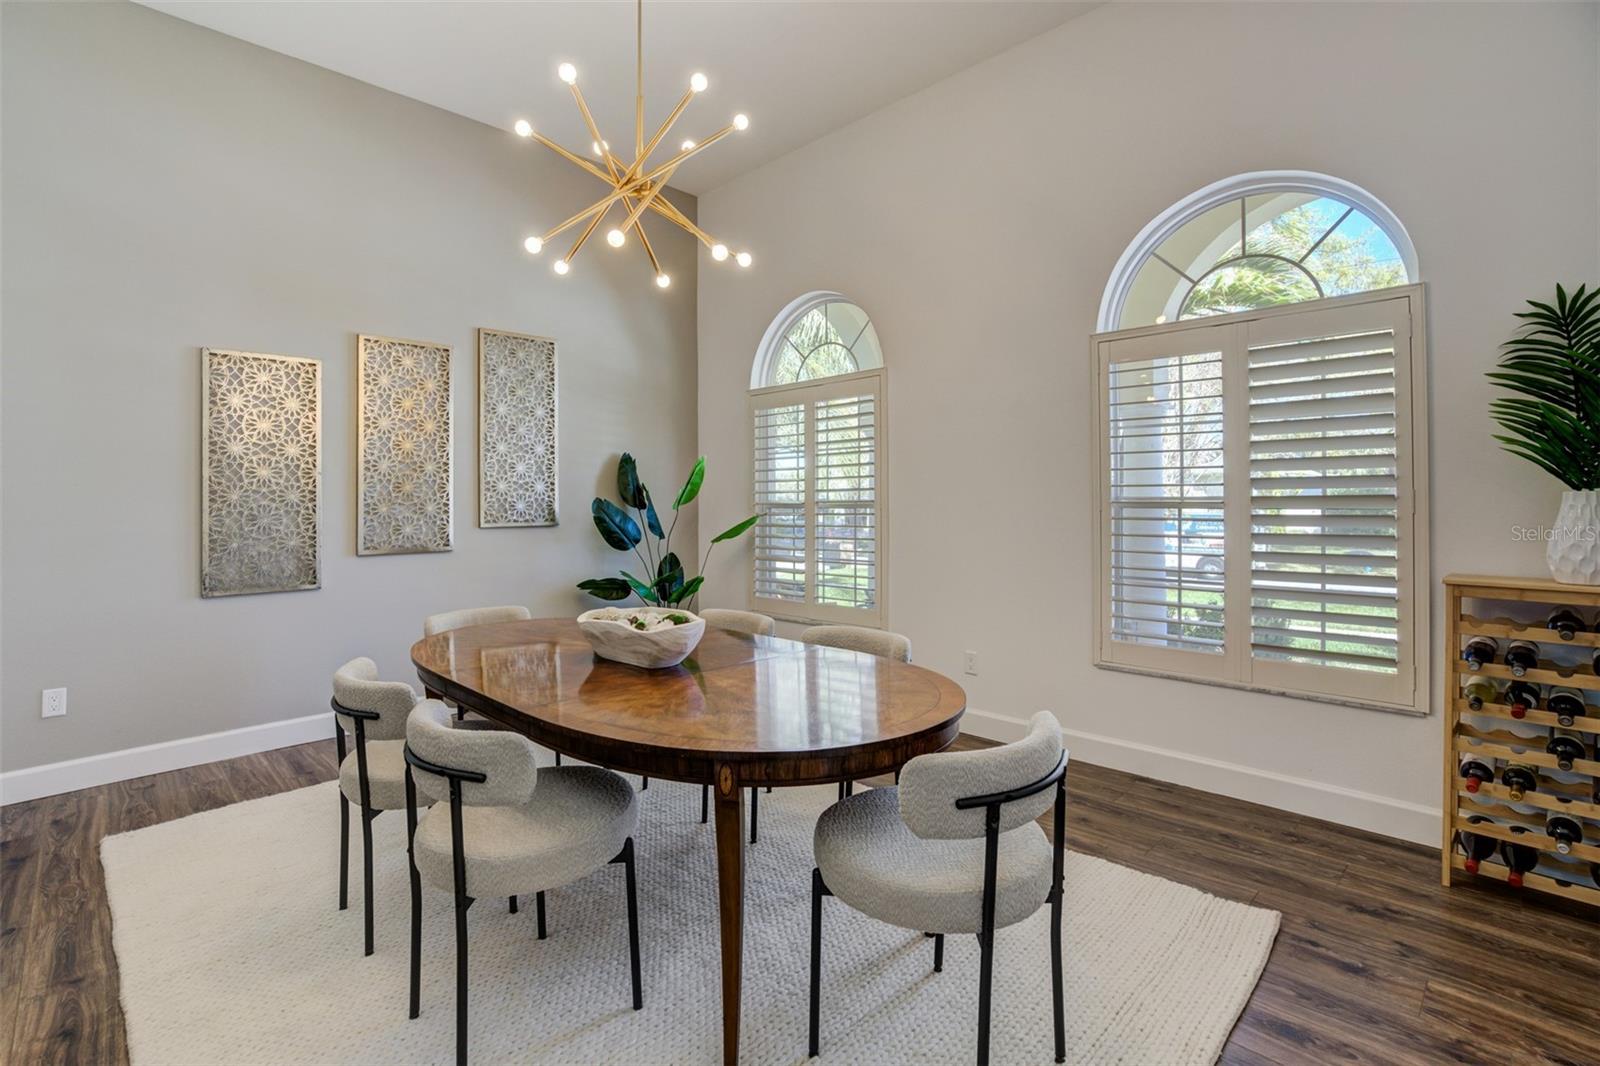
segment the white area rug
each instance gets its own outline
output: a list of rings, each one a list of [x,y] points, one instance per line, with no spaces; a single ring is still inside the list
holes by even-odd
[[[424,886],[422,1015],[407,1020],[408,898],[402,813],[388,812],[375,820],[376,955],[363,958],[358,818],[352,818],[351,909],[337,911],[337,792],[331,782],[111,837],[101,844],[133,1064],[449,1062],[453,1055],[454,953],[450,895]],[[643,794],[637,846],[645,1007],[630,1010],[623,869],[616,865],[548,896],[549,939],[537,941],[532,897],[512,916],[504,900],[480,899],[470,911],[471,1057],[476,1063],[715,1063],[721,1060],[714,846],[711,829],[699,823],[699,788],[657,781]],[[1091,857],[1068,853],[1064,931],[1067,1055],[1073,1063],[1208,1064],[1215,1060],[1267,961],[1280,916]],[[932,941],[858,915],[833,898],[825,901],[822,1063],[960,1063],[974,1059],[978,953],[974,937],[949,937],[943,974],[932,974]],[[831,786],[762,794],[759,843],[748,849],[742,1057],[747,1064],[805,1063],[812,826],[836,793]],[[1052,1062],[1047,907],[1029,919],[997,936],[993,1058],[998,1063]]]

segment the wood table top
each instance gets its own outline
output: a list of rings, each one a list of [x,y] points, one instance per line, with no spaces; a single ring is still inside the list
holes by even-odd
[[[740,781],[800,784],[885,772],[916,756],[953,742],[966,701],[960,685],[926,668],[856,652],[708,627],[695,651],[677,668],[647,670],[598,658],[573,619],[540,619],[461,628],[422,639],[412,647],[412,659],[426,687],[555,749],[621,769],[690,781],[714,781],[716,766],[731,766]]]

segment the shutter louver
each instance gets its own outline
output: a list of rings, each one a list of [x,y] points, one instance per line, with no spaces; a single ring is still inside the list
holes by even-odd
[[[805,404],[792,404],[757,409],[754,414],[754,509],[763,516],[754,529],[754,591],[755,597],[803,604],[807,598],[807,533],[806,529],[807,475]]]
[[[1108,383],[1110,628],[1113,641],[1220,655],[1224,649],[1224,488],[1222,352],[1116,361],[1110,365]]]
[[[1370,329],[1248,346],[1251,658],[1394,675],[1398,671],[1401,624],[1399,566],[1400,526],[1396,404],[1396,340],[1393,328]]]
[[[874,609],[877,595],[877,448],[876,399],[872,394],[815,400],[813,410],[815,524],[813,532],[816,562],[815,597],[818,603],[858,609]]]

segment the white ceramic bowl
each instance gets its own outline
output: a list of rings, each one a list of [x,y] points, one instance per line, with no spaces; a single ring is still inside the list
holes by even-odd
[[[648,669],[659,669],[678,665],[693,651],[703,636],[706,622],[698,616],[685,610],[650,607],[626,608],[607,607],[584,612],[576,621],[598,657]],[[638,630],[627,619],[635,617],[649,621],[671,614],[687,616],[691,621],[649,630]]]

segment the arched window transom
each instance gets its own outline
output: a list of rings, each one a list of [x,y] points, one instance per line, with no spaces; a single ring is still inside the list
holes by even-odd
[[[753,373],[752,387],[788,385],[880,368],[883,364],[877,333],[864,309],[835,293],[814,293],[790,305],[769,330]]]

